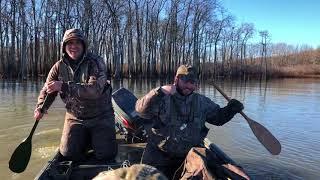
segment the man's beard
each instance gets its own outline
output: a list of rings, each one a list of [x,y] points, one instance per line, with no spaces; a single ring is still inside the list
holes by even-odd
[[[193,93],[193,90],[189,89],[189,91],[192,91],[190,93],[186,95],[186,94],[183,93],[183,88],[182,90],[178,84],[176,87],[176,89],[179,94],[183,96],[187,96]]]

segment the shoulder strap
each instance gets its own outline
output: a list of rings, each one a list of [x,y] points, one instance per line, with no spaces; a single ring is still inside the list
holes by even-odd
[[[70,78],[72,78],[70,74],[69,75],[68,66],[61,60],[60,59],[58,70],[59,68],[59,80],[68,81],[72,81],[72,79]]]

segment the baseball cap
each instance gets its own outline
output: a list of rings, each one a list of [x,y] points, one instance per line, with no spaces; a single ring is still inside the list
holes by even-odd
[[[177,68],[176,77],[178,77],[185,81],[192,81],[196,82],[198,81],[198,77],[196,68],[191,65],[180,65],[178,69]]]

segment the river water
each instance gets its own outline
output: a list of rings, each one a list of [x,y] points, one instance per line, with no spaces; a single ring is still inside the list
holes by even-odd
[[[226,94],[241,101],[245,106],[244,112],[251,118],[264,126],[279,140],[282,146],[282,152],[276,156],[271,155],[259,142],[253,134],[247,123],[240,115],[236,115],[233,120],[220,127],[209,125],[210,129],[208,136],[210,140],[214,141],[220,148],[247,171],[253,179],[320,179],[320,97],[320,79],[277,79],[266,82],[252,81],[220,81],[216,82]],[[18,82],[0,81],[0,169],[1,179],[33,179],[43,166],[52,156],[59,144],[64,116],[64,107],[59,97],[54,102],[45,118],[41,120],[32,139],[33,151],[28,167],[23,173],[17,174],[11,172],[8,168],[8,162],[13,151],[22,140],[27,137],[34,123],[33,112],[37,97],[43,83],[38,81]],[[124,80],[122,81],[113,81],[113,88],[125,87],[132,91],[139,98],[151,89],[164,83],[158,81],[136,80]],[[202,82],[199,87],[198,92],[207,96],[222,106],[226,105],[226,100],[208,82]]]

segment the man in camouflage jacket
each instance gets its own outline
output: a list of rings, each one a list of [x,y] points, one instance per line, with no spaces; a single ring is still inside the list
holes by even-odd
[[[148,164],[156,167],[167,175],[167,177],[171,178],[176,169],[180,166],[188,152],[192,147],[200,145],[207,134],[208,130],[205,125],[205,122],[215,125],[220,126],[231,120],[235,114],[240,112],[243,108],[243,104],[233,98],[225,107],[221,108],[207,97],[194,92],[197,86],[197,73],[194,67],[187,65],[181,65],[177,71],[173,85],[162,86],[152,90],[145,96],[137,100],[136,105],[136,110],[140,116],[146,119],[153,119],[153,125],[150,131],[146,149],[142,158],[142,163]]]
[[[48,94],[55,96],[59,93],[61,98],[65,104],[66,110],[65,121],[60,146],[60,153],[67,158],[73,160],[81,160],[84,156],[85,152],[89,147],[93,148],[97,159],[102,160],[106,160],[113,159],[117,153],[117,146],[115,134],[115,128],[114,113],[111,101],[112,88],[107,79],[107,72],[105,64],[101,57],[86,52],[87,48],[87,44],[82,32],[78,29],[70,29],[65,32],[61,46],[62,54],[62,59],[55,63],[48,74],[46,81],[40,93],[34,114],[35,120],[40,120],[44,113],[40,112],[40,107],[43,103],[45,98]],[[49,107],[55,99],[50,97]]]

